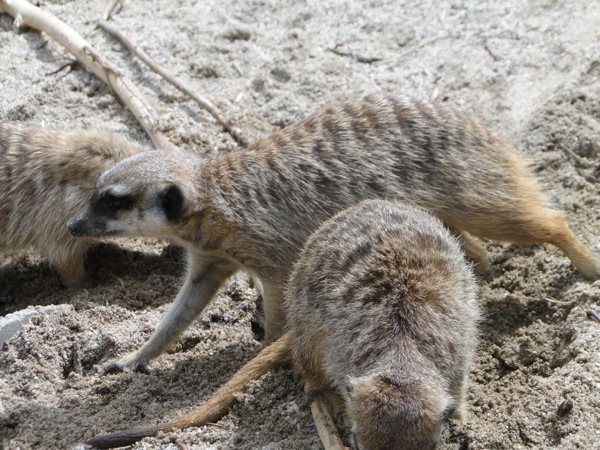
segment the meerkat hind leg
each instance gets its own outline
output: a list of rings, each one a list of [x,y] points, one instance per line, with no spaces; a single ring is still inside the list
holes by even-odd
[[[283,310],[283,290],[274,284],[261,279],[260,288],[263,300],[264,321],[265,331],[265,341],[268,343],[272,342],[278,338],[281,334],[285,323],[285,316]]]
[[[466,373],[461,376],[454,379],[450,385],[450,393],[453,398],[455,403],[455,407],[453,412],[448,416],[451,418],[457,420],[465,420],[467,415],[466,402],[466,386],[468,374]]]
[[[468,259],[475,263],[477,272],[482,273],[487,272],[490,267],[490,262],[486,250],[480,242],[474,237],[465,232],[461,232],[454,228],[448,227],[451,232],[459,241]]]
[[[560,233],[550,242],[560,248],[566,256],[570,259],[572,263],[581,273],[585,277],[591,280],[596,280],[600,279],[600,263],[587,247],[578,239],[566,223],[563,223],[564,230]]]

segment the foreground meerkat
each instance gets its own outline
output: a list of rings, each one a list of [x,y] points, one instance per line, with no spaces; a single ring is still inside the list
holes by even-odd
[[[91,439],[88,444],[101,448],[126,445],[161,431],[203,424],[218,419],[233,402],[234,395],[250,381],[276,365],[289,361],[291,354],[296,369],[305,381],[305,390],[312,395],[335,392],[341,399],[357,449],[372,450],[382,449],[423,450],[434,449],[439,442],[442,423],[447,417],[462,418],[465,412],[465,383],[477,343],[477,323],[479,316],[474,278],[457,242],[437,219],[422,210],[395,202],[372,200],[346,210],[329,220],[310,237],[291,275],[285,298],[287,333],[243,368],[211,399],[199,409],[176,420],[153,427],[101,436]]]
[[[561,211],[551,208],[525,162],[508,146],[473,117],[437,103],[381,93],[323,108],[299,123],[272,134],[252,145],[249,150],[209,160],[178,152],[141,154],[128,158],[100,176],[89,206],[68,224],[73,235],[84,237],[139,236],[163,238],[187,248],[188,268],[183,287],[150,338],[141,348],[109,366],[109,371],[143,370],[151,359],[164,351],[209,303],[222,283],[239,269],[258,279],[265,310],[265,331],[267,342],[281,334],[284,321],[282,308],[283,290],[293,265],[309,235],[334,214],[369,198],[397,199],[429,210],[461,238],[467,254],[484,266],[488,264],[484,249],[472,236],[519,243],[550,243],[559,247],[586,278],[599,279],[600,264],[569,228]]]
[[[34,126],[8,122],[0,124],[0,251],[12,254],[33,250],[49,260],[66,286],[76,286],[82,283],[85,277],[84,262],[85,253],[94,242],[89,239],[77,239],[71,236],[66,226],[69,219],[86,205],[93,192],[97,178],[120,160],[143,151],[142,147],[116,134],[104,130],[82,129],[61,131]]]
[[[335,392],[342,398],[357,449],[380,449],[427,450],[438,445],[442,421],[448,416],[460,419],[465,415],[465,383],[477,343],[477,323],[479,316],[474,277],[462,254],[460,247],[440,221],[420,209],[382,200],[364,202],[339,214],[327,222],[310,238],[291,276],[285,300],[286,313],[291,337],[294,366],[304,379],[307,392]]]

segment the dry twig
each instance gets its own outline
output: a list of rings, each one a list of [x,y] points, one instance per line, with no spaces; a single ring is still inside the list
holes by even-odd
[[[589,318],[593,319],[598,322],[600,322],[600,316],[596,311],[592,310],[588,310],[586,313]]]
[[[232,136],[242,147],[248,147],[248,141],[245,137],[240,129],[232,125],[229,120],[225,117],[222,111],[211,102],[190,89],[186,84],[154,60],[136,43],[132,39],[126,32],[111,24],[103,20],[99,20],[98,26],[121,41],[129,50],[137,56],[152,70],[185,94],[197,102],[200,106],[208,111]]]
[[[382,57],[370,56],[365,55],[361,53],[349,51],[341,50],[338,49],[338,44],[332,48],[328,48],[329,51],[340,56],[348,56],[360,63],[371,63],[379,61],[383,59]]]
[[[174,442],[180,449],[181,450],[187,450],[187,447],[182,443],[176,439],[175,438]]]
[[[399,60],[403,59],[410,54],[415,52],[420,49],[428,46],[438,41],[450,39],[455,39],[459,36],[455,35],[446,35],[444,36],[439,36],[427,39],[424,39],[415,43],[409,48],[400,54],[397,58]]]
[[[338,434],[335,424],[322,395],[318,394],[317,395],[311,404],[311,410],[314,422],[325,450],[350,450],[342,442]]]
[[[63,71],[65,71],[65,73],[59,77],[59,79],[65,76],[73,70],[79,63],[76,59],[72,59],[62,64],[56,69],[47,73],[46,72],[46,76],[54,75],[59,73]]]
[[[0,0],[0,7],[9,14],[15,18],[14,27],[18,29],[27,26],[46,33],[73,54],[84,66],[112,89],[134,115],[149,135],[157,147],[164,148],[175,148],[159,130],[159,119],[157,114],[139,90],[122,72],[88,44],[79,34],[58,18],[24,0]]]
[[[547,301],[547,302],[559,305],[569,305],[573,303],[574,303],[575,300],[567,301],[562,301],[555,299],[552,297],[546,297],[543,299]]]
[[[102,16],[103,20],[107,21],[111,19],[112,15],[115,11],[116,10],[121,8],[122,4],[121,0],[111,0],[104,11]]]

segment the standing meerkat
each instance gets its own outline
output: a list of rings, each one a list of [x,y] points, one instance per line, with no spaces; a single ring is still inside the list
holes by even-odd
[[[460,420],[465,414],[465,383],[477,344],[477,324],[479,315],[474,278],[457,242],[440,221],[422,210],[395,202],[372,200],[346,210],[329,220],[310,237],[291,275],[285,298],[287,333],[274,344],[264,350],[241,370],[202,407],[180,418],[154,427],[99,436],[87,443],[100,448],[126,445],[161,431],[201,425],[219,418],[233,402],[234,395],[250,381],[276,365],[289,361],[291,355],[296,369],[303,378],[308,394],[335,393],[342,403],[357,450],[432,450],[438,445],[443,421],[449,416]]]
[[[271,341],[280,335],[284,322],[282,307],[283,290],[290,271],[309,235],[334,214],[366,199],[383,198],[400,200],[429,210],[461,238],[467,254],[484,266],[488,264],[484,249],[472,236],[519,243],[550,243],[559,247],[586,278],[599,279],[600,264],[569,228],[561,211],[551,208],[525,162],[508,146],[472,116],[428,100],[380,94],[325,107],[302,121],[258,141],[248,150],[209,160],[178,152],[138,154],[121,162],[100,177],[89,205],[68,224],[72,234],[83,237],[138,236],[165,238],[187,249],[188,267],[185,284],[148,341],[139,350],[108,366],[113,371],[128,369],[143,370],[150,360],[165,350],[205,308],[224,281],[238,270],[245,270],[258,280],[264,303],[266,340]]]
[[[116,134],[102,130],[84,129],[61,131],[35,126],[8,122],[0,124],[0,251],[12,254],[28,251],[33,251],[47,258],[67,286],[81,285],[85,277],[84,258],[86,251],[94,242],[89,239],[77,239],[70,235],[66,225],[69,219],[86,205],[93,192],[97,178],[105,171],[123,159],[143,151],[142,147]]]

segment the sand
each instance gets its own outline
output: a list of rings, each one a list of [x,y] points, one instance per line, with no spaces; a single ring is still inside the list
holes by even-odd
[[[576,234],[597,253],[600,221],[600,3],[586,0],[556,1],[372,1],[298,2],[288,1],[129,1],[112,21],[126,30],[154,57],[219,106],[252,140],[296,121],[329,102],[379,91],[429,96],[475,114],[529,158],[536,173],[563,207]],[[244,276],[236,276],[170,352],[151,362],[148,374],[129,373],[101,376],[101,366],[143,344],[178,291],[185,268],[183,252],[162,242],[134,240],[101,244],[89,253],[86,265],[90,277],[83,289],[65,289],[49,266],[36,255],[0,259],[0,315],[35,305],[58,305],[52,311],[38,315],[0,350],[0,447],[8,449],[68,448],[96,433],[162,422],[195,408],[263,347],[256,293]],[[441,449],[600,449],[600,324],[585,315],[588,310],[600,311],[600,284],[584,280],[557,249],[549,246],[522,247],[488,242],[492,268],[480,281],[480,296],[485,319],[468,398],[470,415],[465,422],[451,422],[444,430]],[[0,118],[59,127],[94,126],[116,130],[149,145],[148,137],[106,86],[78,66],[51,74],[72,58],[49,38],[34,31],[13,32],[11,17],[0,13]],[[133,448],[198,449],[313,449],[321,448],[300,383],[288,369],[280,369],[255,382],[217,425],[163,434],[137,443]],[[239,149],[231,137],[204,111],[149,70],[93,24],[105,8],[105,1],[43,1],[41,6],[65,20],[138,83],[160,113],[165,134],[179,147],[210,157]],[[333,53],[332,48],[355,57]]]

